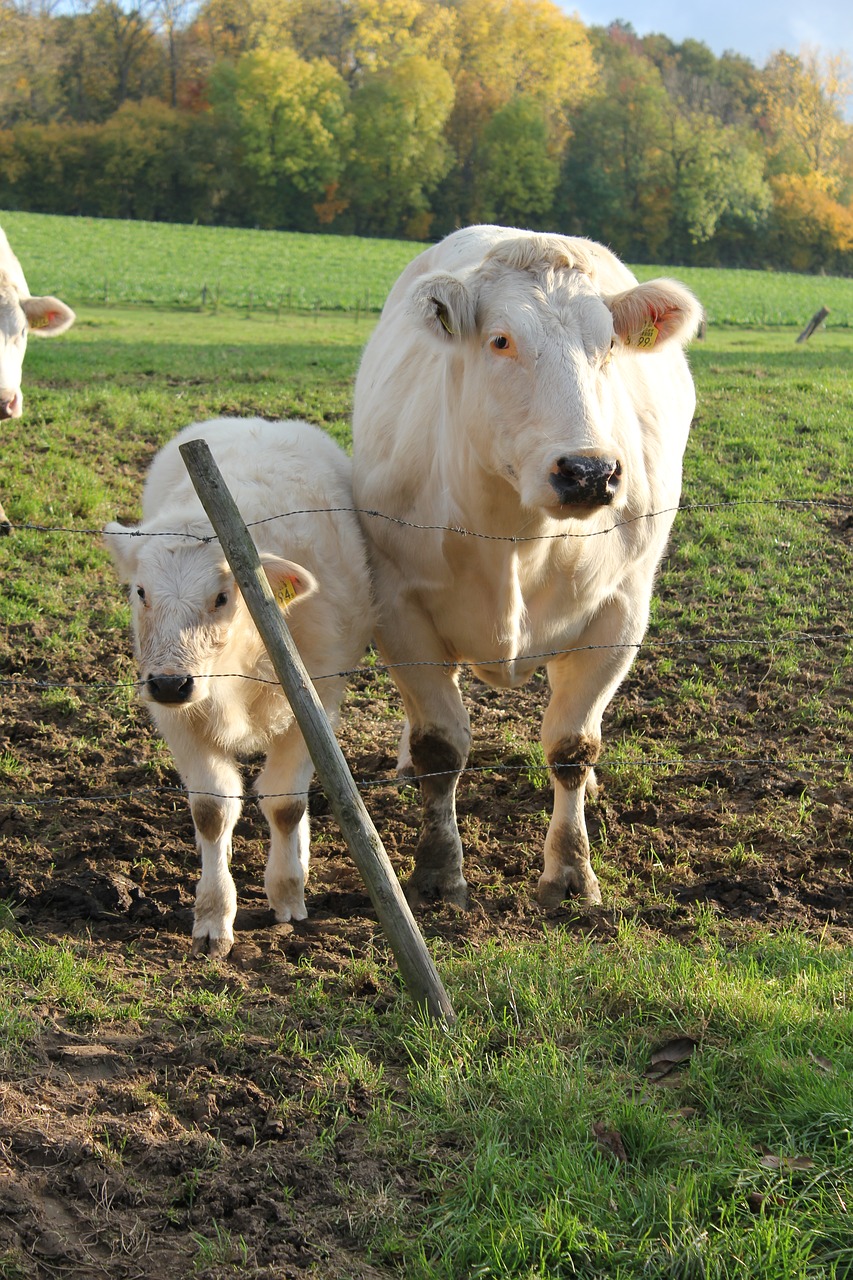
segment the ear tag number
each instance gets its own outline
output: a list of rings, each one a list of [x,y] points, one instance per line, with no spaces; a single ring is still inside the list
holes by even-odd
[[[638,348],[649,348],[655,345],[658,335],[658,330],[653,322],[649,320],[636,338]]]
[[[296,589],[291,579],[286,579],[276,594],[276,598],[282,606],[288,605],[297,595]]]
[[[48,327],[51,323],[53,318],[52,312],[51,314],[43,315],[29,322],[29,327],[32,329],[39,329]]]

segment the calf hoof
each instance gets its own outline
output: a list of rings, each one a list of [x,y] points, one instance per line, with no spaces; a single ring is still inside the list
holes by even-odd
[[[602,897],[598,881],[591,867],[574,867],[568,870],[566,882],[547,879],[542,875],[538,883],[536,897],[540,906],[547,909],[558,908],[571,893],[575,893],[590,905],[601,905]]]
[[[267,884],[266,888],[268,901],[278,923],[306,920],[308,914],[304,900],[303,879],[285,878]]]
[[[433,870],[423,871],[416,869],[404,887],[404,893],[411,908],[415,909],[443,902],[453,905],[463,910],[467,910],[469,903],[468,888],[467,883],[460,874],[451,877]]]
[[[207,935],[202,936],[193,936],[191,951],[192,958],[206,957],[211,960],[223,960],[227,958],[233,948],[233,937],[220,937],[214,938]]]

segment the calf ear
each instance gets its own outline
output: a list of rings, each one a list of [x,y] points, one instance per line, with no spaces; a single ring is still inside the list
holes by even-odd
[[[73,310],[57,298],[50,296],[31,297],[21,300],[21,306],[27,318],[29,330],[39,336],[48,337],[56,336],[70,328],[76,318]]]
[[[467,336],[475,330],[475,311],[473,301],[467,287],[455,276],[445,273],[434,273],[419,280],[410,293],[410,306],[416,317],[425,323],[429,331],[445,341]]]
[[[110,522],[105,526],[102,536],[102,544],[109,552],[122,582],[129,582],[135,575],[137,558],[136,549],[136,539],[131,535],[138,534],[138,528],[124,526],[116,522]]]
[[[307,569],[291,561],[264,552],[260,558],[271,588],[280,605],[285,607],[299,597],[309,596],[318,590],[317,580]]]
[[[615,333],[625,346],[641,350],[650,350],[674,340],[684,345],[694,336],[702,315],[701,305],[688,289],[674,280],[660,278],[638,285],[631,289],[604,299],[612,313]]]

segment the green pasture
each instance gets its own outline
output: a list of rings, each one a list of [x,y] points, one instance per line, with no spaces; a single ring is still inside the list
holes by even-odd
[[[595,863],[617,924],[610,939],[555,928],[535,941],[433,947],[460,1020],[452,1030],[427,1025],[413,1012],[383,954],[340,975],[315,971],[306,959],[286,997],[260,983],[246,995],[204,965],[184,969],[178,981],[161,981],[129,947],[119,957],[83,938],[30,941],[10,910],[0,921],[0,1070],[9,1079],[24,1075],[56,1017],[78,1031],[192,1040],[202,1061],[226,1053],[232,1074],[260,1056],[302,1063],[316,1084],[316,1135],[305,1161],[318,1160],[343,1126],[356,1126],[373,1182],[339,1190],[362,1276],[416,1280],[743,1280],[850,1280],[853,1275],[853,954],[831,937],[757,924],[733,929],[700,906],[683,940],[628,918],[635,891],[601,831]],[[144,470],[157,447],[190,420],[222,414],[307,417],[347,443],[354,372],[372,321],[361,298],[375,307],[416,246],[207,229],[102,223],[16,214],[1,216],[36,288],[58,292],[78,309],[79,321],[64,338],[29,344],[23,420],[3,427],[2,499],[16,532],[0,544],[0,673],[69,673],[94,642],[127,653],[127,612],[96,533],[107,519],[136,517]],[[660,577],[650,633],[654,660],[682,673],[668,737],[654,744],[658,756],[725,754],[728,707],[758,638],[769,651],[760,697],[788,697],[790,740],[756,744],[759,753],[804,754],[818,722],[822,751],[848,763],[825,774],[827,786],[850,780],[850,542],[827,536],[853,492],[853,282],[672,270],[696,288],[710,313],[708,337],[690,350],[700,403],[685,465],[684,503]],[[650,771],[631,765],[647,748],[625,730],[609,740],[613,787],[626,805],[647,799]],[[809,650],[794,642],[805,631],[839,635],[819,687],[808,680]],[[713,635],[737,641],[683,665],[667,641]],[[26,765],[12,738],[0,758],[0,784],[12,798],[25,782]],[[275,314],[284,280],[336,313]],[[778,796],[778,832],[809,822],[808,795]],[[203,281],[221,284],[221,313],[166,310],[164,304],[195,304]],[[197,1270],[204,1275],[266,1275],[246,1240],[240,1261]],[[739,815],[718,813],[730,867],[753,855],[735,839]],[[56,693],[80,736],[89,733],[85,691]],[[823,302],[833,307],[831,326],[797,347],[797,328]],[[653,1052],[678,1040],[690,1047],[665,1077],[652,1070]],[[342,1081],[364,1100],[363,1116],[340,1112]],[[111,300],[158,303],[156,308],[95,304],[106,277]],[[25,1274],[12,1255],[0,1259],[0,1278]],[[212,1221],[205,1248],[222,1247],[227,1231]],[[128,698],[115,714],[137,715]],[[15,705],[3,689],[7,724]],[[362,993],[380,991],[381,1009]]]
[[[313,310],[378,311],[399,272],[425,246],[413,243],[239,229],[63,217],[0,211],[0,221],[25,267],[32,292],[56,293],[73,306],[83,302],[144,303],[162,306],[216,306],[268,311]],[[710,323],[753,327],[795,325],[801,329],[821,306],[830,308],[827,327],[853,327],[853,280],[780,273],[641,265],[634,268],[640,280],[663,274],[673,274],[693,288],[704,304]]]

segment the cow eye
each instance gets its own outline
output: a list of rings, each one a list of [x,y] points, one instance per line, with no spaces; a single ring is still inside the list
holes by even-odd
[[[136,591],[138,597],[143,603],[146,599],[146,594],[144,588],[141,586],[137,586]]]
[[[514,341],[508,334],[499,333],[490,338],[490,346],[495,353],[504,356],[514,357],[517,353]]]
[[[226,592],[220,592],[217,596],[214,602],[214,609],[219,609],[228,603],[228,596]]]

